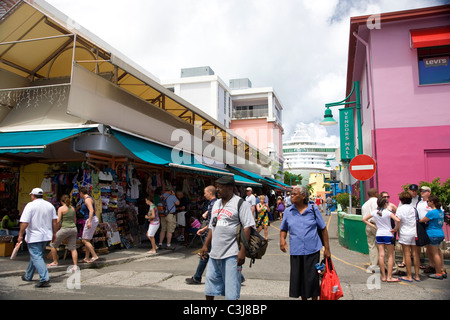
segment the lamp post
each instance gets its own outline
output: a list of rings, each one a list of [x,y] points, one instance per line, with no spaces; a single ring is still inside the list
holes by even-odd
[[[353,110],[356,109],[356,115],[358,135],[358,155],[363,154],[362,128],[361,113],[360,88],[359,81],[355,81],[349,95],[342,101],[325,104],[326,109],[324,119],[320,125],[329,126],[337,124],[337,122],[333,117],[330,107],[343,106],[354,104],[354,106],[340,109],[341,129],[340,133],[341,145],[341,161],[345,164],[347,169],[349,170],[348,165],[354,156],[354,131]],[[364,201],[364,182],[360,181],[361,205]],[[348,101],[353,94],[355,92],[355,101]],[[351,207],[351,190],[350,192],[350,209]],[[348,109],[352,109],[351,114]]]

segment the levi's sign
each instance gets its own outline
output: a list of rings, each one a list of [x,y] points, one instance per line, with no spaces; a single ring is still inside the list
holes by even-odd
[[[351,161],[355,156],[355,148],[354,125],[354,112],[353,108],[345,108],[339,109],[340,115],[340,139],[341,157],[341,161]]]

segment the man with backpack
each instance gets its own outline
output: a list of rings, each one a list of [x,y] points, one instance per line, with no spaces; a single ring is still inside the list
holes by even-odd
[[[176,206],[180,204],[179,199],[175,196],[171,187],[167,186],[165,190],[161,197],[161,201],[163,209],[162,213],[160,213],[161,227],[159,242],[159,248],[162,248],[162,243],[167,236],[167,249],[172,249],[171,245],[172,235],[175,230],[176,226],[176,218],[175,214],[176,210]]]
[[[214,205],[209,227],[210,231],[204,244],[201,250],[201,255],[204,259],[208,253],[208,246],[211,245],[205,283],[205,295],[207,300],[213,300],[215,296],[224,295],[227,300],[236,300],[240,297],[241,283],[241,267],[245,262],[245,246],[243,245],[239,248],[236,238],[237,231],[240,224],[243,226],[246,239],[250,239],[250,234],[251,228],[254,228],[255,224],[248,202],[243,201],[238,211],[238,206],[241,198],[233,194],[233,191],[235,182],[233,176],[223,176],[216,181],[217,187],[217,195],[219,199]]]

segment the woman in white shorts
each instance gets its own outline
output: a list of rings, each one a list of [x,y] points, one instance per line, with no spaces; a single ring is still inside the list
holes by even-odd
[[[94,235],[99,222],[98,218],[95,214],[95,203],[92,197],[88,194],[88,190],[86,187],[82,187],[79,191],[80,196],[81,200],[81,206],[80,211],[83,216],[85,220],[85,223],[82,236],[82,242],[85,246],[86,250],[86,254],[82,262],[90,263],[94,262],[99,259],[91,242]],[[92,258],[89,256],[92,255]]]
[[[416,209],[411,205],[412,197],[408,191],[403,191],[399,197],[402,204],[396,211],[396,216],[400,219],[400,223],[396,227],[399,231],[399,243],[402,245],[403,257],[406,267],[407,277],[400,277],[400,281],[413,282],[412,273],[411,252],[413,255],[415,274],[414,281],[420,281],[419,272],[420,261],[419,252],[417,249],[415,240],[416,234]]]
[[[147,205],[149,206],[149,209],[148,214],[144,217],[149,220],[149,227],[147,232],[147,236],[151,242],[152,248],[151,250],[146,253],[152,254],[155,254],[158,247],[156,247],[155,239],[154,237],[159,228],[160,224],[159,214],[158,213],[157,208],[153,202],[151,201],[151,197],[147,196],[145,200]]]

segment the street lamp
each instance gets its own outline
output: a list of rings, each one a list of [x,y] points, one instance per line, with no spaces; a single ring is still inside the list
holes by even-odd
[[[324,104],[326,108],[325,112],[324,119],[320,124],[325,126],[329,126],[337,124],[337,122],[333,117],[330,107],[343,106],[354,104],[354,106],[340,109],[341,129],[340,127],[341,151],[341,161],[348,164],[354,156],[354,131],[353,110],[356,109],[358,137],[358,155],[363,154],[362,128],[361,113],[360,88],[359,81],[355,81],[349,95],[342,101]],[[361,203],[364,203],[364,185],[363,181],[360,181]],[[348,101],[353,94],[355,92],[355,101]],[[348,109],[352,109],[351,113]]]
[[[324,119],[320,124],[324,126],[330,126],[335,125],[338,123],[333,117],[332,112],[327,105],[325,112]]]

